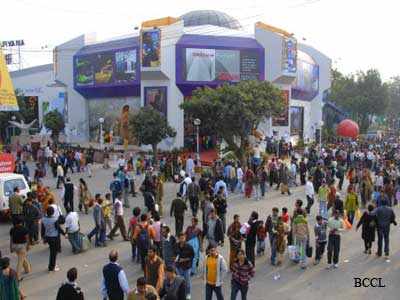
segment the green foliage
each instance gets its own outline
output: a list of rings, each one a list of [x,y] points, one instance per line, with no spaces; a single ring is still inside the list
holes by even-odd
[[[201,121],[201,130],[210,134],[214,134],[224,139],[228,146],[242,162],[245,161],[245,157],[248,143],[248,137],[252,129],[257,128],[261,121],[271,116],[280,114],[283,110],[283,96],[281,91],[270,83],[263,81],[243,81],[235,85],[225,84],[215,89],[212,89],[207,87],[194,91],[192,98],[181,105],[181,108],[193,118],[199,118]]]
[[[131,116],[129,121],[131,130],[133,131],[139,145],[151,145],[153,148],[153,154],[156,155],[157,151],[157,145],[164,139],[169,137],[173,137],[176,135],[176,131],[168,125],[167,119],[158,112],[151,107],[147,106],[140,109],[138,113]]]
[[[377,70],[372,69],[365,72],[359,72],[354,75],[353,74],[345,76],[336,70],[332,70],[332,82],[330,99],[344,109],[350,113],[351,118],[359,124],[361,133],[365,133],[368,129],[375,117],[384,115],[389,103],[388,85],[382,82],[380,74]]]
[[[399,128],[398,123],[399,118],[400,120],[400,76],[399,76],[392,78],[388,84],[389,102],[388,108],[386,113],[388,125],[392,130],[397,129]]]
[[[59,134],[65,127],[64,119],[62,114],[56,110],[55,110],[46,114],[43,119],[43,123],[45,127],[51,130],[52,130],[52,134],[54,138],[58,139]]]

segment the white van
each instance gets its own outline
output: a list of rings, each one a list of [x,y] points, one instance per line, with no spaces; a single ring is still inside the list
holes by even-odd
[[[20,195],[26,198],[27,194],[30,190],[29,186],[23,175],[12,173],[0,173],[0,215],[6,215],[9,211],[9,198],[13,193],[15,187],[18,187],[20,191]]]

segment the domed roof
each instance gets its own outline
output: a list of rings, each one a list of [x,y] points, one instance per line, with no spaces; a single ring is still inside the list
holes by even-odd
[[[195,10],[197,11],[192,11],[185,14],[180,17],[184,22],[185,27],[205,25],[211,25],[233,29],[241,29],[242,27],[238,20],[230,16],[223,12],[212,10]]]

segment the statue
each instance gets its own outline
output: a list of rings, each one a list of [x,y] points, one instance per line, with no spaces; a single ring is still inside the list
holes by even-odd
[[[19,123],[15,121],[8,121],[10,124],[20,129],[21,131],[21,135],[25,136],[29,135],[29,130],[37,120],[37,118],[30,123],[26,124],[23,120],[19,121],[21,122]]]

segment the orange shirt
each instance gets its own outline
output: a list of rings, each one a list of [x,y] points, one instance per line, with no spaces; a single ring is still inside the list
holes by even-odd
[[[134,232],[132,238],[136,240],[140,233],[142,227],[147,228],[149,235],[150,239],[153,240],[155,239],[156,233],[155,229],[146,222],[141,222],[136,226],[135,227]]]
[[[214,257],[210,255],[210,256],[207,257],[207,263],[206,261],[207,267],[207,277],[206,279],[208,284],[215,285],[217,280],[217,274],[218,256]]]

